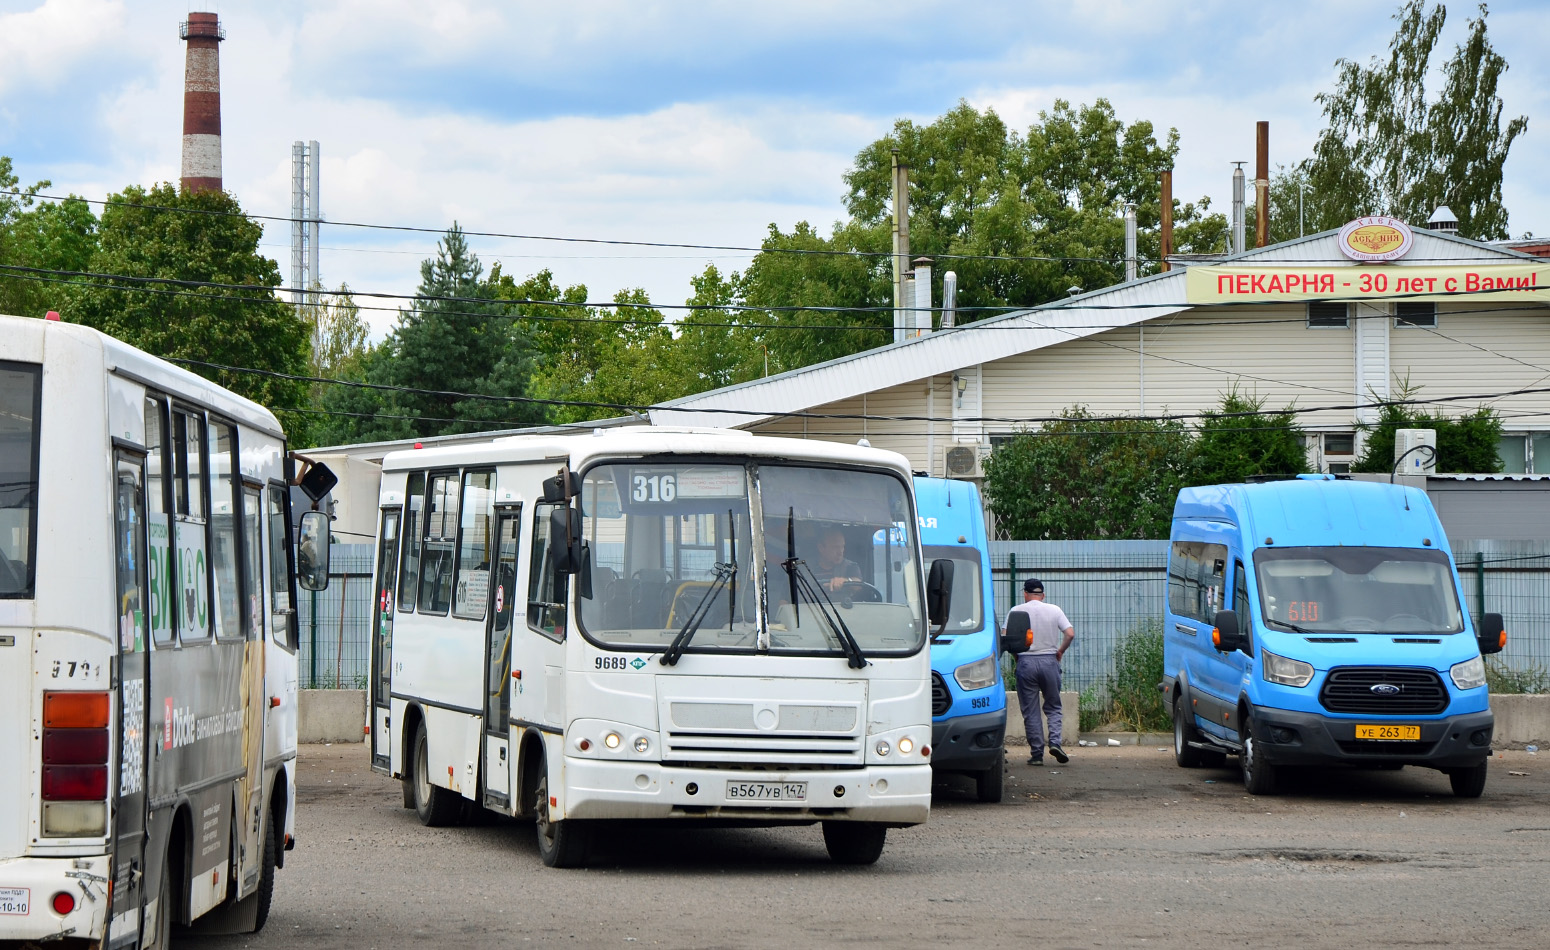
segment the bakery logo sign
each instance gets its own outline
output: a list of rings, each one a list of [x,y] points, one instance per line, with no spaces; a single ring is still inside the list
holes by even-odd
[[[1409,252],[1414,242],[1413,232],[1405,222],[1387,216],[1371,216],[1358,218],[1348,223],[1339,231],[1337,241],[1340,249],[1346,257],[1359,261],[1391,261],[1399,259]]]

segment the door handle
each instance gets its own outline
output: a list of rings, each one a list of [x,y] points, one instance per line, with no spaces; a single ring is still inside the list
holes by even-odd
[[[1182,634],[1190,636],[1198,636],[1197,628],[1190,624],[1176,623],[1174,625],[1176,631]]]

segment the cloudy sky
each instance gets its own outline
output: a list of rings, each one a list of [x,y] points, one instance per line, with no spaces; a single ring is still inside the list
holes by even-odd
[[[1227,203],[1232,160],[1253,160],[1254,120],[1271,121],[1272,162],[1289,164],[1305,156],[1322,124],[1313,96],[1330,86],[1338,57],[1365,59],[1386,50],[1397,3],[1354,4],[1340,0],[1263,4],[1121,0],[1110,2],[660,2],[596,0],[572,3],[334,0],[205,3],[97,0],[0,0],[0,154],[11,156],[24,183],[50,178],[54,192],[100,198],[127,185],[176,180],[179,170],[184,50],[176,29],[189,10],[216,9],[228,34],[221,47],[225,184],[251,213],[288,215],[291,142],[320,140],[325,219],[542,235],[756,246],[768,227],[809,220],[825,231],[841,216],[842,176],[856,152],[902,117],[928,122],[963,98],[1024,128],[1058,96],[1082,103],[1106,96],[1125,120],[1144,118],[1182,133],[1175,196]],[[1512,66],[1501,85],[1506,113],[1532,119],[1507,164],[1505,192],[1513,235],[1550,233],[1550,62],[1544,56],[1550,5],[1498,0],[1490,14],[1492,41]],[[586,283],[594,300],[637,285],[661,302],[683,302],[692,276],[712,260],[727,271],[744,267],[751,254],[605,247],[485,237],[474,242],[480,257],[522,277],[548,266],[562,283]],[[324,226],[320,270],[326,285],[410,293],[436,237]],[[288,228],[277,223],[266,230],[265,249],[288,277]],[[1451,51],[1475,5],[1453,0],[1445,44]],[[379,332],[392,323],[390,313],[368,314]]]

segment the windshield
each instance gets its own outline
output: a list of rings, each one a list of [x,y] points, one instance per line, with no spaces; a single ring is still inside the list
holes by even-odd
[[[760,470],[760,495],[763,513],[764,567],[772,652],[842,652],[846,628],[864,654],[905,652],[920,647],[925,631],[916,540],[907,491],[901,480],[885,474],[851,470],[765,465]],[[794,557],[835,609],[832,615],[843,628],[837,632],[824,613],[805,596],[784,565]]]
[[[595,465],[584,474],[580,502],[587,564],[576,594],[581,630],[597,644],[624,649],[667,650],[689,629],[682,653],[759,650],[761,591],[768,606],[769,650],[774,653],[851,655],[837,624],[847,628],[862,652],[900,653],[920,649],[925,629],[913,522],[906,485],[890,475],[862,471],[675,459]],[[793,606],[787,561],[794,556],[832,605],[833,623],[800,591]],[[761,522],[755,526],[750,500],[756,490],[762,501]],[[754,549],[754,528],[762,528],[763,550]]]
[[[975,632],[983,628],[984,620],[981,551],[971,548],[944,545],[925,547],[924,553],[927,563],[942,558],[951,558],[954,563],[954,570],[949,618],[942,632],[943,636]]]
[[[41,373],[37,365],[0,362],[0,598],[32,597],[33,561],[36,515],[38,419]]]
[[[669,645],[693,615],[701,615],[689,651],[723,648],[754,649],[757,631],[757,589],[752,545],[747,470],[739,464],[603,464],[587,471],[582,488],[583,538],[590,553],[590,589],[581,584],[577,596],[581,628],[594,640],[619,647],[655,649]],[[718,565],[735,565],[725,582],[718,585]]]
[[[1270,626],[1303,632],[1380,633],[1457,633],[1463,631],[1463,618],[1448,557],[1440,550],[1364,547],[1304,547],[1258,550],[1254,556],[1263,618]]]

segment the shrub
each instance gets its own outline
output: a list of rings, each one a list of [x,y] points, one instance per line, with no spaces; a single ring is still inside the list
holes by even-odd
[[[1107,691],[1108,703],[1107,718],[1137,732],[1154,732],[1167,731],[1172,727],[1158,685],[1164,675],[1163,622],[1158,618],[1149,618],[1137,622],[1121,638],[1115,649],[1113,670],[1108,679]]]
[[[1486,678],[1489,692],[1493,694],[1533,694],[1550,692],[1550,671],[1535,662],[1518,668],[1508,666],[1497,658],[1486,659]]]

